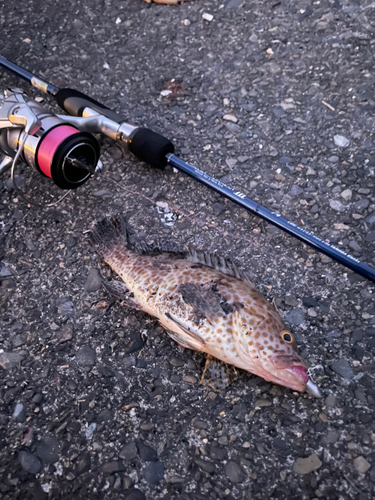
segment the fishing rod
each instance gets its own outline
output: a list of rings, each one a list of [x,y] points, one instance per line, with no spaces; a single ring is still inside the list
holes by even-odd
[[[124,118],[102,104],[81,92],[70,88],[59,88],[43,80],[15,64],[0,55],[0,66],[22,78],[38,89],[54,97],[59,106],[72,116],[57,115],[58,118],[66,121],[82,132],[93,133],[101,133],[117,141],[125,143],[130,151],[140,160],[156,168],[162,169],[168,164],[231,200],[256,215],[286,232],[355,272],[370,280],[375,282],[375,269],[353,257],[342,250],[324,241],[310,232],[250,199],[243,193],[228,186],[196,167],[191,165],[174,155],[174,145],[169,139],[147,128],[133,126],[127,123]]]

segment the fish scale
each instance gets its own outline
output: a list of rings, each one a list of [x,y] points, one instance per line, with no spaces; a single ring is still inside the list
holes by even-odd
[[[118,297],[123,298],[126,304],[155,316],[170,336],[184,347],[207,353],[207,363],[211,362],[212,357],[260,376],[268,380],[299,391],[307,391],[316,396],[320,395],[318,389],[307,375],[307,364],[298,353],[295,341],[277,311],[253,285],[246,274],[227,260],[202,252],[170,252],[171,245],[167,245],[168,251],[163,251],[163,245],[150,247],[143,243],[135,246],[130,244],[125,221],[121,218],[99,221],[90,234],[90,239],[96,251],[104,260],[123,280],[122,284],[105,284],[106,288]],[[226,373],[216,367],[215,373]]]

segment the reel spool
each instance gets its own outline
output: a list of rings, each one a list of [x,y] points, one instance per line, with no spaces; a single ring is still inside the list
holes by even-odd
[[[9,165],[17,157],[42,175],[51,179],[60,189],[74,189],[86,182],[95,171],[99,160],[100,152],[98,143],[94,136],[89,133],[81,131],[55,115],[46,112],[40,104],[32,100],[26,102],[23,92],[16,89],[12,91],[5,91],[4,96],[0,96],[0,153],[4,154],[9,160]]]

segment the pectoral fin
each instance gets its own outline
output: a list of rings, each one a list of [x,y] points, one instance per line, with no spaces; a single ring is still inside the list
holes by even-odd
[[[103,285],[106,290],[112,295],[118,299],[126,303],[128,306],[138,310],[142,310],[142,307],[133,300],[131,296],[132,294],[123,282],[113,281],[109,281],[103,280]]]
[[[202,376],[200,382],[201,385],[209,386],[214,389],[218,391],[224,389],[239,377],[238,371],[235,367],[209,355],[207,355],[206,362]]]
[[[188,348],[200,351],[204,351],[206,343],[204,339],[197,333],[193,331],[189,327],[173,316],[169,313],[165,313],[168,320],[176,325],[177,329],[183,332],[182,335],[179,332],[171,331],[171,327],[167,327],[163,325],[167,330],[169,335],[181,345]]]

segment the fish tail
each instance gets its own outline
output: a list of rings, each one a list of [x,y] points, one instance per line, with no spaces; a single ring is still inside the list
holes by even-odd
[[[117,216],[109,219],[104,219],[101,221],[97,222],[92,230],[89,234],[89,241],[99,256],[105,258],[115,247],[119,246],[127,248],[128,244],[128,233],[125,219],[121,216]]]

